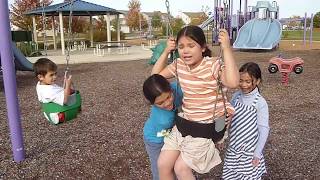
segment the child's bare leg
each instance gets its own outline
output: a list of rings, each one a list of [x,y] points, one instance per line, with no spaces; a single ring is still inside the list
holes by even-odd
[[[179,180],[195,180],[195,178],[192,172],[192,169],[185,163],[181,157],[182,156],[179,156],[174,166],[174,170],[178,179]]]
[[[158,166],[159,176],[160,180],[173,180],[175,179],[174,170],[173,172],[174,165],[180,153],[179,151],[175,150],[162,150],[160,154],[158,160]]]

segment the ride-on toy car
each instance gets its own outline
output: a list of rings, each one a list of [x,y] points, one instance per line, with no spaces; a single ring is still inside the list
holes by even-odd
[[[296,74],[300,74],[303,72],[303,68],[304,60],[303,60],[299,57],[297,57],[289,59],[285,59],[280,56],[282,55],[279,55],[279,56],[271,58],[269,62],[270,63],[268,69],[269,72],[271,73],[275,73],[278,71],[282,72],[281,73],[285,72],[289,73],[291,72],[295,72]]]
[[[278,57],[274,57],[269,60],[270,65],[269,63],[268,71],[271,73],[275,73],[279,70],[282,75],[282,84],[287,85],[288,85],[289,81],[289,75],[291,72],[295,72],[296,74],[300,74],[303,72],[303,68],[304,60],[303,60],[299,57],[297,57],[289,59],[285,59],[281,57],[281,55],[276,56]]]

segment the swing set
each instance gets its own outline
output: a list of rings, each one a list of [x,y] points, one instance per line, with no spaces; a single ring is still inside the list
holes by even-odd
[[[65,122],[69,121],[77,117],[77,115],[81,110],[81,96],[79,92],[80,91],[76,91],[68,97],[68,101],[67,105],[62,106],[58,104],[52,102],[48,103],[41,103],[42,110],[46,119],[52,124],[56,125]],[[73,0],[71,0],[70,3],[68,27],[68,39],[67,46],[66,63],[66,67],[64,77],[67,77],[70,73],[69,63],[70,59],[71,41],[71,34],[72,14]],[[47,55],[46,33],[44,31],[44,47],[45,55]],[[46,26],[45,13],[43,10],[42,15],[42,19],[44,29]],[[42,9],[44,9],[44,3],[42,3]],[[63,84],[63,88],[65,88],[65,81]],[[73,84],[72,84],[74,89],[75,89]]]
[[[220,49],[218,57],[219,64],[220,66],[218,75],[217,80],[217,90],[216,100],[213,111],[214,117],[213,115],[213,120],[215,124],[215,131],[217,132],[215,135],[216,140],[218,141],[223,138],[226,127],[225,123],[228,117],[228,114],[226,106],[226,96],[223,91],[223,85],[221,81],[221,75],[224,64],[223,50],[222,49],[220,45]],[[220,28],[223,29],[227,28],[228,26],[227,8],[226,8],[218,14],[218,19],[220,23]],[[178,86],[177,84],[176,88],[180,86],[177,69],[178,67],[177,57],[173,54],[178,50],[176,49],[177,50],[170,52],[170,57],[168,61],[169,64],[173,62],[175,62],[175,75]],[[222,98],[223,103],[224,111],[223,115],[219,117],[216,117],[215,114],[218,97],[220,93]],[[167,0],[165,1],[166,5],[168,17],[167,30],[167,38],[169,34],[171,36],[173,36],[173,33],[171,25],[171,16],[170,12],[169,1]],[[225,0],[224,5],[226,7],[228,6],[226,1]],[[176,93],[178,92],[178,89],[176,89]]]

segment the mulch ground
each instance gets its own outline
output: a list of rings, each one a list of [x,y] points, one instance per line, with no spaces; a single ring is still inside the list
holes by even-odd
[[[13,161],[6,111],[6,105],[3,86],[0,87],[0,179],[126,179],[139,180],[150,179],[150,168],[142,137],[142,131],[143,125],[149,113],[149,106],[143,98],[142,89],[143,82],[150,74],[151,66],[147,65],[147,59],[138,61],[82,64],[72,65],[73,81],[82,94],[83,101],[81,114],[73,121],[56,126],[49,124],[43,117],[36,95],[35,88],[36,80],[31,72],[17,72],[18,95],[20,107],[26,157],[20,164]],[[320,88],[320,50],[282,50],[278,51],[264,52],[234,52],[239,65],[249,61],[254,61],[259,64],[263,72],[263,80],[262,93],[269,105],[271,132],[265,148],[265,155],[268,173],[263,179],[317,179],[320,175],[320,158],[319,154],[320,140],[320,123],[319,119],[320,105],[318,96]],[[280,54],[288,58],[299,56],[305,60],[304,72],[298,75],[291,72],[289,85],[284,87],[281,83],[281,73],[271,74],[267,70],[269,58]],[[222,165],[219,165],[207,174],[197,175],[198,179],[219,179],[222,171]],[[59,76],[62,77],[64,66],[59,66]]]

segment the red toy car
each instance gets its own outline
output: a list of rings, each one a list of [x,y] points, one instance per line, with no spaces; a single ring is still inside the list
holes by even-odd
[[[303,72],[303,68],[304,60],[303,60],[299,57],[297,57],[289,59],[285,59],[280,56],[282,55],[279,55],[279,56],[271,58],[269,62],[270,64],[268,68],[268,71],[271,73],[275,73],[278,71],[285,73],[295,72],[296,74],[300,74]]]

